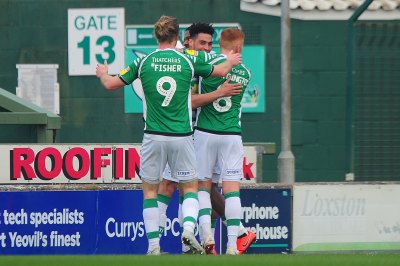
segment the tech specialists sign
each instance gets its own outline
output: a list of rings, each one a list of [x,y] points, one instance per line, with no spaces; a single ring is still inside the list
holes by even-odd
[[[0,145],[0,184],[43,184],[66,183],[142,183],[139,177],[140,161],[140,145],[108,144],[94,145],[71,145],[61,144],[43,145],[30,144],[26,145]],[[249,182],[253,183],[256,181],[257,165],[257,154],[255,146],[245,146],[245,157],[243,162],[244,182]]]
[[[148,244],[142,216],[143,194],[142,190],[111,190],[109,191],[62,191],[0,192],[0,254],[4,255],[61,254],[146,254]],[[171,253],[181,253],[180,230],[177,214],[179,197],[177,192],[171,201],[171,207],[167,211],[168,217],[164,233],[161,239],[161,248],[165,251]]]

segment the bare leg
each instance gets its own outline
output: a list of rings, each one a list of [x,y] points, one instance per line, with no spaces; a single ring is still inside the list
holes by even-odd
[[[158,193],[161,194],[171,197],[176,189],[177,189],[178,183],[174,182],[169,180],[163,179],[160,183],[158,190]]]
[[[225,200],[222,194],[219,192],[217,183],[213,183],[212,185],[211,194],[211,202],[213,210],[221,217],[224,217],[225,215]]]

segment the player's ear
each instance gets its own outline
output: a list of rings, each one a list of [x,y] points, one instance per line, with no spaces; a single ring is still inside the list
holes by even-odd
[[[189,49],[194,49],[194,40],[190,38],[188,40]]]
[[[241,46],[238,44],[236,44],[233,48],[233,52],[236,53],[241,53]]]

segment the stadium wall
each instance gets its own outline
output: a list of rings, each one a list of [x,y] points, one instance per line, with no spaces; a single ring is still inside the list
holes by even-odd
[[[40,186],[44,191],[2,191],[0,185],[0,249],[2,255],[38,255],[75,254],[145,254],[148,246],[142,214],[143,198],[140,188],[136,188],[132,185],[126,185],[125,189],[108,184],[105,189],[91,190],[96,186],[80,185],[78,190],[56,190],[52,187]],[[244,224],[257,234],[258,242],[249,248],[248,253],[289,253],[291,249],[292,232],[291,227],[291,188],[242,189],[242,193],[246,199],[243,203],[242,213]],[[182,253],[178,215],[179,195],[177,191],[172,198],[167,213],[166,227],[160,244],[163,251],[174,254]],[[226,232],[221,231],[226,228],[219,221],[216,230],[217,253],[225,253],[226,247]],[[72,184],[63,188],[70,189],[75,189]],[[47,188],[54,191],[46,191]],[[266,196],[269,200],[265,201]]]
[[[116,1],[40,0],[1,0],[0,5],[0,57],[3,62],[0,66],[0,87],[14,93],[17,85],[17,73],[16,64],[59,64],[58,81],[60,85],[60,108],[62,120],[62,127],[57,133],[57,143],[137,143],[142,141],[143,126],[141,114],[125,114],[123,108],[123,90],[111,93],[101,88],[98,80],[93,76],[68,76],[68,55],[67,10],[73,8],[124,7],[126,24],[152,24],[163,14],[177,16],[181,23],[190,23],[199,21],[240,23],[247,36],[246,44],[261,44],[266,46],[265,68],[266,109],[264,113],[243,113],[243,142],[276,142],[278,149],[275,155],[263,155],[263,182],[277,182],[277,160],[281,140],[280,135],[280,104],[281,98],[280,87],[280,18],[244,12],[239,10],[239,0],[198,1],[192,0],[170,1],[160,0],[120,0]],[[296,180],[300,182],[321,181],[343,181],[345,176],[345,142],[346,26],[345,21],[306,21],[292,20],[292,128],[293,150],[296,160]],[[30,126],[17,126],[1,125],[0,130],[0,143],[20,143],[35,142],[36,134]]]
[[[242,197],[242,224],[257,234],[257,242],[250,247],[247,253],[334,253],[375,252],[398,253],[400,249],[400,214],[396,212],[399,199],[400,185],[391,183],[299,183],[289,186],[260,184],[255,186],[246,183],[241,191]],[[108,183],[100,185],[94,184],[67,184],[17,187],[0,185],[0,253],[5,255],[52,254],[145,254],[147,245],[142,216],[142,190],[134,184],[116,184]],[[167,212],[168,219],[161,243],[163,250],[172,253],[180,253],[179,223],[177,217],[178,193],[175,192]],[[224,252],[226,242],[224,228],[219,222],[216,234],[218,252]]]

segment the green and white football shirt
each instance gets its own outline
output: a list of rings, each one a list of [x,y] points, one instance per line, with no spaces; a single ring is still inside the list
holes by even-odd
[[[174,49],[166,49],[162,50],[157,50],[144,57],[137,59],[118,75],[125,84],[131,84],[136,78],[140,78],[142,83],[144,96],[143,101],[145,127],[144,132],[147,133],[170,136],[184,136],[192,134],[191,117],[191,104],[190,87],[193,76],[196,75],[207,77],[212,73],[213,69],[212,65],[205,63],[202,59],[195,56],[184,54]]]
[[[203,94],[211,92],[215,90],[230,77],[231,79],[230,83],[241,83],[243,87],[241,94],[228,97],[222,97],[207,105],[200,107],[197,117],[196,129],[217,134],[241,134],[241,101],[243,97],[243,94],[251,78],[251,72],[246,68],[244,64],[239,64],[233,68],[225,77],[210,77],[201,79],[199,91]],[[218,55],[217,57],[211,58],[207,62],[211,64],[220,64],[226,60],[226,56],[222,55]]]

